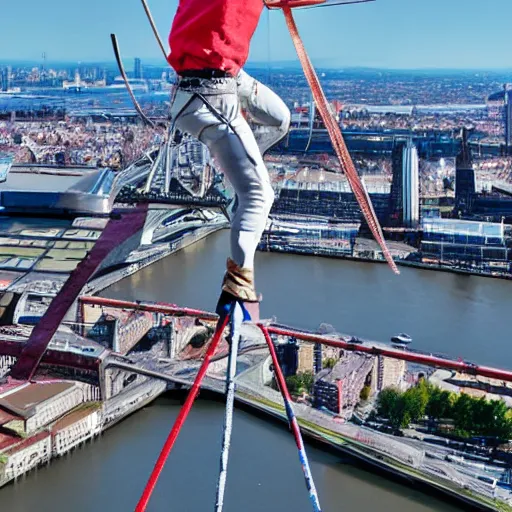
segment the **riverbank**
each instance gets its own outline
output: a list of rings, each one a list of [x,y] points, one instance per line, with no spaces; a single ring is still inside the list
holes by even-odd
[[[330,450],[350,456],[392,477],[413,482],[464,504],[481,511],[505,512],[512,512],[512,507],[502,502],[492,501],[467,490],[462,490],[447,480],[427,476],[423,473],[412,468],[369,446],[307,421],[299,417],[298,421],[304,436],[308,439],[313,441]],[[285,407],[269,400],[243,393],[237,393],[236,400],[243,407],[259,415],[269,416],[282,423],[288,423],[284,408]]]
[[[267,245],[266,248],[259,248],[259,252],[265,252],[296,255],[301,256],[313,256],[330,259],[334,259],[366,263],[388,264],[384,259],[370,258],[349,255],[340,253],[336,254],[331,251],[323,251],[317,248],[313,249],[309,248],[300,249],[287,246],[276,246],[269,249]],[[484,272],[480,270],[471,270],[459,268],[448,265],[438,265],[415,261],[400,259],[394,259],[395,263],[399,266],[414,268],[433,271],[445,272],[462,275],[483,277],[497,279],[508,280],[512,280],[512,274],[500,272]]]

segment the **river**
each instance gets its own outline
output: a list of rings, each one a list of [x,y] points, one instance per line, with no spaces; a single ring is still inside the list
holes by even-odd
[[[322,322],[332,323],[339,331],[384,341],[401,330],[411,335],[416,348],[442,352],[487,364],[512,367],[508,342],[507,316],[512,302],[510,298],[511,282],[404,268],[398,278],[385,266],[309,257],[260,253],[257,257],[257,286],[264,296],[262,316],[276,315],[279,321],[306,328],[315,328]],[[52,511],[57,512],[132,511],[180,405],[165,396],[90,443],[0,491],[1,508],[10,512]],[[311,511],[292,437],[284,428],[242,411],[236,411],[225,512],[289,512]],[[195,407],[164,471],[148,511],[204,512],[213,508],[224,409],[220,403],[199,402]],[[213,310],[223,274],[228,245],[228,232],[222,232],[170,257],[111,287],[103,295],[118,298],[173,302]],[[324,511],[392,511],[397,512],[456,511],[458,507],[377,475],[342,458],[308,446],[308,451]]]

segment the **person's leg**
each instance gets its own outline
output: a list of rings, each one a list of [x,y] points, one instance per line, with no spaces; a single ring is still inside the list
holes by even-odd
[[[289,131],[291,116],[289,109],[277,94],[242,70],[237,77],[238,91],[241,102],[242,108],[246,110],[254,124],[253,131],[257,142],[261,152],[263,154],[285,137]]]
[[[274,196],[266,167],[251,129],[241,114],[236,89],[234,93],[209,95],[204,96],[210,108],[198,97],[192,98],[193,91],[189,92],[178,91],[172,106],[171,112],[176,128],[195,136],[208,147],[213,157],[233,186],[238,197],[238,208],[232,220],[231,235],[231,258],[238,269],[228,264],[228,272],[236,285],[242,288],[246,285],[254,289],[252,273],[256,248],[266,224]],[[240,298],[251,300],[257,300],[254,293]],[[212,109],[222,116],[228,123],[223,121],[216,116]],[[227,291],[236,292],[236,286]]]

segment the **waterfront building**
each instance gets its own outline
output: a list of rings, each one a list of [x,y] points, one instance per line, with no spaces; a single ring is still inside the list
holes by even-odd
[[[391,191],[389,201],[389,224],[392,226],[416,227],[419,221],[419,158],[417,149],[410,138],[409,140],[397,143],[392,153],[392,180]]]
[[[297,373],[302,373],[309,372],[314,373],[315,366],[314,345],[311,343],[303,342],[299,342],[298,360]]]
[[[352,256],[361,224],[352,222],[336,222],[331,219],[298,215],[280,215],[271,217],[259,245],[259,249],[276,251],[334,256]]]
[[[507,247],[504,224],[474,221],[450,219],[424,219],[422,226],[423,230],[423,239],[421,245],[422,256],[440,261],[457,262],[491,266],[504,265],[508,268],[512,257],[511,249]]]
[[[1,423],[3,427],[28,435],[35,433],[42,427],[58,418],[75,407],[98,396],[91,385],[69,381],[60,381],[53,383],[33,383],[19,389],[12,393],[0,397],[0,405]]]
[[[407,227],[416,227],[419,221],[419,159],[417,149],[410,139],[403,149],[403,185],[402,189],[403,195],[403,225]]]
[[[390,197],[389,214],[389,224],[395,227],[400,226],[403,218],[403,163],[404,151],[406,143],[403,141],[397,143],[392,152],[392,181]]]
[[[327,369],[320,372],[317,376],[314,387],[314,407],[319,408],[324,407],[329,410],[338,414],[342,413],[344,409],[350,409],[354,407],[359,403],[361,392],[366,383],[374,365],[372,356],[352,353],[346,353],[332,369]]]
[[[312,170],[304,170],[298,179],[287,180],[277,189],[276,197],[271,211],[271,215],[300,215],[310,217],[326,217],[349,222],[364,222],[363,214],[346,178],[342,176],[330,176],[327,180],[322,171]],[[387,221],[389,209],[390,186],[388,182],[367,180],[363,179],[363,183],[367,190],[379,221],[383,223]]]
[[[20,438],[16,438],[6,434],[0,434],[0,454],[3,462],[0,466],[0,486],[20,476],[34,468],[45,463],[49,462],[52,453],[51,442],[51,437],[48,432],[42,431],[36,435],[26,439]]]
[[[78,409],[63,417],[56,422],[51,428],[52,440],[52,453],[59,457],[74,447],[80,444],[101,432],[101,412],[95,403],[90,406]]]
[[[468,134],[466,128],[461,131],[462,145],[461,151],[457,157],[456,162],[455,198],[456,210],[459,215],[468,215],[472,210],[476,192],[475,173],[473,168],[473,164],[471,152],[468,142]]]
[[[387,357],[379,356],[375,358],[371,376],[371,380],[372,392],[377,392],[389,387],[393,387],[401,389],[405,386],[406,362],[402,360],[397,360]]]

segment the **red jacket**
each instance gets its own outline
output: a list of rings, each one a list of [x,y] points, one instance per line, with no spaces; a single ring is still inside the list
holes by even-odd
[[[171,51],[168,60],[170,64],[178,74],[184,70],[207,69],[219,69],[235,75],[244,66],[248,56],[250,43],[257,26],[263,7],[263,0],[180,0],[178,9],[174,19],[169,39]]]

